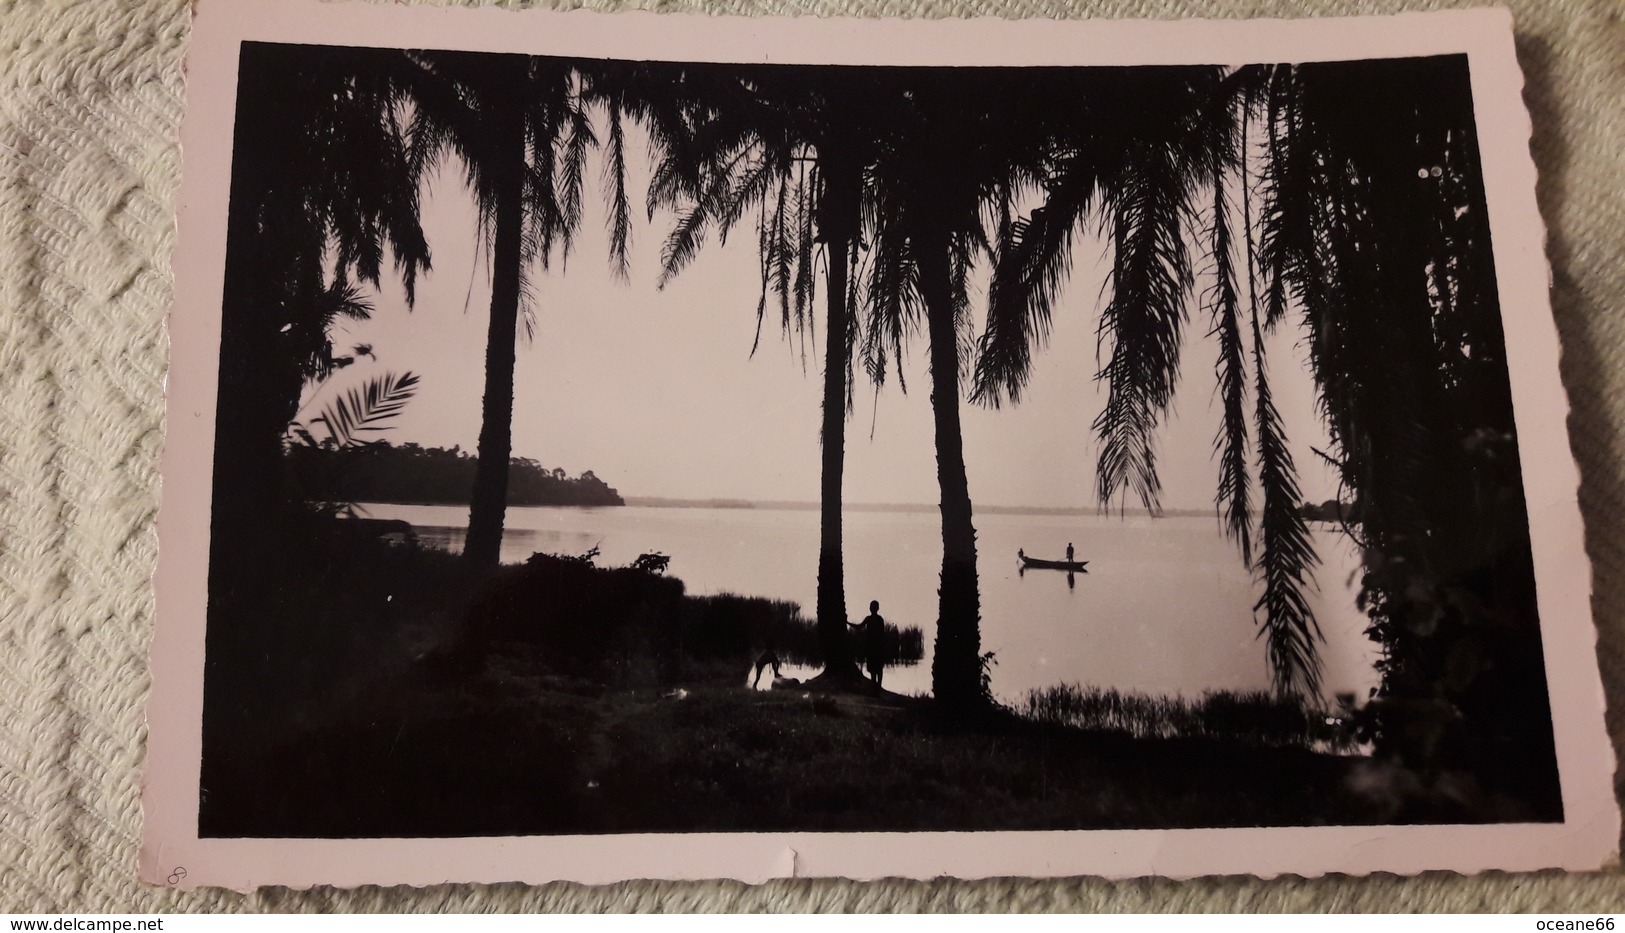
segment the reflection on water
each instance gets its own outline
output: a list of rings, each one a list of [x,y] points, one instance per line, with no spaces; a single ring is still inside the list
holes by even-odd
[[[991,684],[998,698],[1016,703],[1031,689],[1067,682],[1137,692],[1193,696],[1207,690],[1263,690],[1271,683],[1251,606],[1257,599],[1252,580],[1214,519],[983,514],[977,517],[983,651],[994,652]],[[514,563],[538,551],[577,555],[599,546],[599,566],[625,565],[651,550],[671,555],[669,571],[698,596],[726,592],[793,600],[810,616],[816,600],[818,517],[817,510],[513,507],[508,512],[501,559]],[[933,640],[942,539],[935,512],[850,512],[844,516],[846,589],[849,619],[862,619],[871,600],[879,600],[889,623],[923,630],[928,658]],[[1377,683],[1375,646],[1362,634],[1367,621],[1354,605],[1359,563],[1355,546],[1333,531],[1311,532],[1322,560],[1309,598],[1325,636],[1325,691],[1364,694]],[[410,521],[423,543],[456,552],[462,549],[466,508],[368,504],[371,517]],[[1087,571],[1023,570],[1016,552],[1058,554],[1073,541],[1080,561],[1089,561]],[[928,693],[931,665],[923,663],[886,671],[885,686],[900,693]],[[783,675],[803,679],[817,672],[785,664]]]
[[[1076,576],[1077,572],[1072,570],[1064,570],[1068,588],[1071,589],[1076,589]],[[1018,568],[1018,576],[1024,580],[1028,569],[1024,564]],[[1081,571],[1086,573],[1088,571]]]

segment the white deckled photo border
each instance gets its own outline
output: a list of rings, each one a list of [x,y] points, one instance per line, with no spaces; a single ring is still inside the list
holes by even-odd
[[[1502,870],[1596,869],[1617,858],[1620,825],[1590,602],[1591,578],[1577,500],[1578,477],[1566,431],[1567,399],[1559,375],[1559,343],[1548,296],[1550,281],[1510,13],[1497,9],[1298,21],[935,21],[739,18],[676,15],[448,9],[290,0],[202,0],[187,63],[187,98],[170,343],[157,594],[140,873],[152,885],[232,887],[522,881],[733,878],[753,883],[780,877],[1198,876]],[[1300,62],[1464,53],[1468,56],[1525,484],[1565,820],[1554,824],[1387,826],[1037,832],[808,833],[692,834],[349,840],[199,838],[197,825],[211,477],[238,47],[247,40],[392,48],[453,48],[594,58],[868,65],[1117,65]]]

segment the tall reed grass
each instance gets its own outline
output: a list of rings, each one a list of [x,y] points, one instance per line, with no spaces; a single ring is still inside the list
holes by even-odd
[[[1125,733],[1142,738],[1208,738],[1263,746],[1307,748],[1324,751],[1351,751],[1357,746],[1349,728],[1338,713],[1312,708],[1295,697],[1281,697],[1265,692],[1210,691],[1195,700],[1177,696],[1153,696],[1068,684],[1031,691],[1019,709],[1027,718],[1045,724]]]

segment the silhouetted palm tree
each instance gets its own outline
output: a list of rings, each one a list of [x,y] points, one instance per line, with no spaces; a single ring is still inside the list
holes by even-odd
[[[650,213],[665,206],[680,212],[663,252],[662,284],[680,271],[700,249],[708,229],[715,228],[722,239],[753,209],[760,211],[762,291],[757,310],[758,340],[770,297],[777,298],[782,328],[788,333],[811,327],[817,247],[824,249],[826,308],[823,398],[820,542],[816,618],[827,675],[857,679],[847,634],[842,546],[842,494],[846,422],[852,400],[852,354],[857,335],[855,270],[860,245],[865,171],[882,117],[860,74],[842,69],[690,69],[679,86],[665,85],[644,93],[644,100],[682,98],[686,105],[680,120],[667,120],[662,130],[661,158],[649,196]]]
[[[521,318],[528,335],[533,320],[526,302],[528,270],[538,262],[545,268],[556,248],[565,252],[579,223],[582,174],[587,149],[595,142],[581,102],[575,72],[567,61],[524,56],[439,51],[413,54],[421,70],[413,84],[414,114],[411,129],[414,160],[422,173],[446,155],[455,155],[477,207],[479,234],[488,254],[492,287],[477,468],[464,554],[472,567],[483,570],[497,565],[503,533],[512,432],[515,350]]]
[[[1073,134],[1046,171],[1045,206],[1011,225],[990,292],[990,319],[977,369],[977,397],[988,402],[1020,398],[1035,345],[1042,343],[1077,225],[1108,200],[1114,239],[1113,312],[1102,323],[1114,353],[1103,373],[1114,393],[1102,420],[1102,497],[1125,482],[1153,508],[1157,486],[1149,442],[1172,385],[1190,261],[1170,251],[1157,275],[1124,275],[1125,245],[1160,227],[1169,246],[1180,215],[1190,222],[1198,195],[1210,199],[1205,244],[1215,281],[1205,298],[1219,352],[1217,370],[1224,412],[1216,447],[1220,459],[1219,508],[1246,561],[1256,556],[1265,594],[1260,598],[1278,689],[1312,695],[1318,685],[1315,630],[1302,594],[1314,555],[1297,508],[1295,472],[1268,386],[1263,336],[1293,313],[1300,313],[1333,449],[1320,453],[1339,470],[1348,528],[1366,554],[1360,600],[1384,653],[1374,735],[1380,748],[1430,770],[1469,766],[1505,781],[1524,781],[1529,798],[1554,806],[1557,799],[1527,528],[1467,69],[1458,58],[1242,68],[1210,86],[1210,102],[1196,106],[1187,155],[1171,159],[1141,152],[1117,175],[1098,150],[1113,126]],[[1256,537],[1252,537],[1246,393],[1250,381],[1263,505]],[[1136,115],[1155,115],[1157,98],[1137,75]],[[1184,178],[1182,187],[1146,186],[1149,177]],[[1509,778],[1509,759],[1531,764]]]
[[[1319,64],[1262,68],[1267,135],[1260,257],[1271,323],[1300,308],[1311,335],[1308,351],[1334,444],[1328,457],[1340,471],[1354,531],[1367,555],[1361,597],[1384,653],[1376,712],[1378,747],[1418,767],[1505,775],[1510,760],[1526,791],[1557,807],[1556,774],[1517,444],[1466,58],[1459,56],[1369,63]]]
[[[1257,541],[1261,621],[1278,690],[1315,696],[1319,689],[1318,627],[1303,593],[1315,558],[1298,505],[1296,473],[1269,390],[1259,323],[1253,320],[1252,373],[1248,372],[1242,295],[1252,302],[1252,291],[1241,288],[1235,260],[1234,211],[1227,192],[1244,161],[1245,118],[1258,80],[1252,71],[1226,76],[1214,67],[1081,72],[1057,78],[1059,104],[1048,118],[1050,157],[1044,168],[1043,206],[1009,224],[990,287],[988,324],[980,343],[973,397],[989,405],[1018,401],[1031,371],[1032,350],[1047,338],[1052,308],[1067,275],[1075,234],[1098,217],[1114,245],[1109,298],[1099,325],[1102,342],[1112,349],[1098,376],[1108,385],[1108,401],[1093,425],[1101,440],[1096,493],[1104,506],[1128,490],[1153,513],[1161,507],[1155,458],[1156,431],[1173,397],[1194,278],[1188,229],[1204,228],[1214,281],[1204,300],[1220,352],[1217,369],[1225,414],[1215,444],[1222,468],[1216,501],[1247,565],[1254,557],[1248,468],[1247,384],[1254,386],[1262,510]]]
[[[922,322],[927,335],[943,543],[937,633],[932,662],[933,694],[946,707],[965,710],[987,702],[979,631],[980,604],[975,531],[964,456],[960,414],[961,377],[971,353],[969,275],[978,255],[992,252],[992,240],[1005,228],[1018,192],[1039,180],[1046,152],[1042,122],[1034,114],[1050,89],[1039,72],[968,73],[925,70],[898,75],[898,86],[879,92],[898,96],[898,114],[883,137],[872,175],[871,227],[873,244],[865,295],[870,316],[864,350],[871,378],[884,381],[888,357],[900,361],[907,336]]]
[[[244,624],[243,610],[288,589],[289,564],[308,516],[284,450],[307,381],[321,377],[332,356],[327,327],[335,318],[369,313],[352,286],[358,282],[380,285],[388,251],[412,301],[416,274],[428,269],[430,255],[418,221],[418,186],[406,157],[400,110],[400,56],[397,52],[243,43],[240,49],[222,309],[208,570],[208,648],[205,659],[203,741],[211,749],[241,731],[243,683],[275,680],[266,639],[276,634]]]
[[[259,525],[273,520],[284,497],[282,444],[306,380],[323,375],[332,358],[327,327],[339,316],[364,317],[371,311],[352,283],[379,284],[387,249],[412,301],[416,274],[429,268],[429,251],[418,220],[418,182],[407,157],[402,121],[404,59],[396,52],[244,43],[240,58],[237,112],[252,115],[235,124],[222,327],[214,490],[215,542],[232,549],[268,540]]]

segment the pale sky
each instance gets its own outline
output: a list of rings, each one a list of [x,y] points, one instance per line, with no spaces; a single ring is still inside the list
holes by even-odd
[[[644,223],[641,211],[649,170],[641,132],[631,131],[627,144],[635,218],[629,282],[617,282],[609,273],[600,162],[589,165],[588,209],[567,269],[531,270],[536,330],[517,350],[513,453],[574,474],[590,469],[626,496],[816,501],[819,496],[823,298],[820,274],[818,329],[803,347],[783,340],[771,305],[758,354],[750,356],[760,284],[753,221],[724,247],[711,240],[693,263],[664,290],[656,289],[661,241],[673,222],[669,214]],[[382,371],[413,371],[421,377],[421,390],[384,438],[474,451],[479,430],[490,285],[489,268],[477,246],[473,206],[455,165],[431,180],[423,201],[423,224],[433,252],[433,272],[419,281],[416,308],[408,312],[399,283],[386,281],[371,322],[340,324],[335,350],[372,343],[378,362],[362,359],[321,390],[322,397]],[[1037,354],[1032,381],[1021,405],[994,411],[961,405],[972,501],[988,506],[1092,507],[1097,444],[1089,427],[1105,401],[1096,381],[1096,330],[1106,269],[1100,240],[1080,239],[1069,284],[1056,308],[1050,344]],[[859,371],[853,415],[848,424],[844,499],[850,503],[936,503],[937,486],[924,335],[909,348],[907,396],[892,377],[878,395]],[[1174,411],[1162,431],[1158,457],[1166,509],[1211,509],[1217,474],[1212,445],[1221,412],[1214,372],[1217,351],[1206,316],[1193,306]],[[1315,412],[1301,329],[1284,325],[1266,343],[1274,393],[1289,435],[1305,498],[1319,501],[1335,493],[1335,479],[1309,448],[1328,444]],[[1209,280],[1198,275],[1198,295]]]

